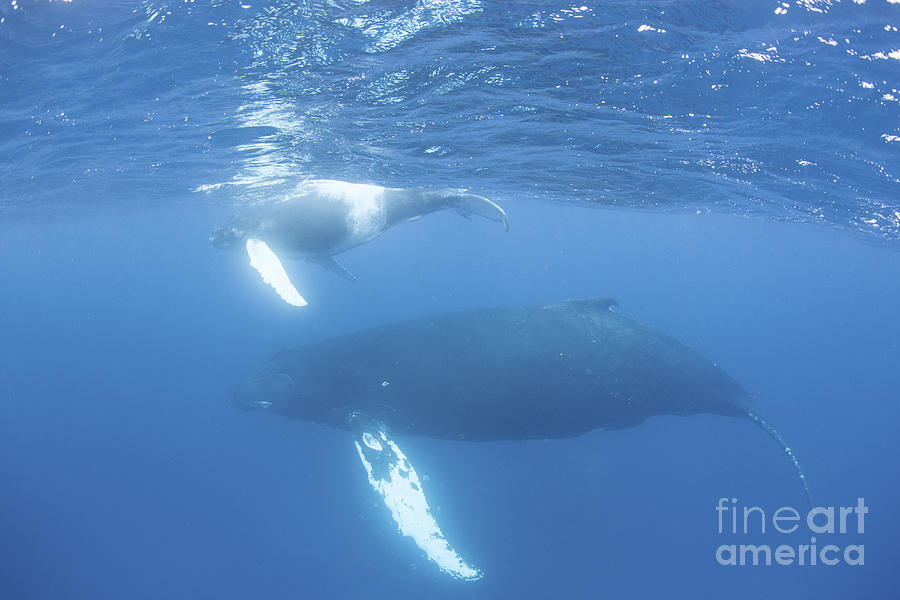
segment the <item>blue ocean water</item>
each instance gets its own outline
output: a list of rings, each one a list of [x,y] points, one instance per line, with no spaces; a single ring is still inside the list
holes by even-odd
[[[888,1],[511,3],[463,0],[288,2],[12,2],[0,4],[0,487],[0,598],[341,598],[756,597],[885,598],[897,595],[897,499],[900,242],[900,4]],[[479,583],[458,582],[439,572],[397,528],[368,484],[348,433],[236,409],[226,402],[229,384],[280,349],[397,320],[467,308],[535,304],[602,295],[616,297],[620,312],[672,335],[706,355],[743,384],[799,457],[817,506],[869,506],[864,531],[818,535],[817,543],[865,546],[865,564],[722,566],[715,559],[720,544],[810,544],[810,532],[719,534],[715,507],[721,498],[737,498],[739,506],[807,508],[791,465],[776,446],[749,422],[713,416],[656,417],[635,428],[563,440],[491,443],[404,439],[445,532],[459,552],[485,572]],[[466,188],[504,206],[511,229],[444,211],[395,228],[339,258],[360,280],[353,285],[301,261],[286,264],[311,305],[290,308],[257,278],[242,254],[218,251],[206,241],[211,230],[245,205],[269,202],[311,177],[405,187]]]

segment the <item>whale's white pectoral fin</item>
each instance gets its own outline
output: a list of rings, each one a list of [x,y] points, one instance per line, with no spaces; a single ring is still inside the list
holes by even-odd
[[[437,524],[425,497],[420,480],[409,460],[388,434],[382,423],[355,412],[351,419],[355,444],[371,485],[381,495],[401,533],[411,538],[442,571],[458,579],[473,581],[481,578],[482,574],[460,557],[447,541]]]
[[[246,242],[246,247],[250,260],[251,266],[259,272],[265,282],[272,286],[283,300],[292,305],[300,307],[307,305],[307,302],[294,287],[277,256],[264,241],[250,237]]]
[[[503,225],[507,232],[509,228],[507,214],[499,205],[484,197],[473,194],[459,194],[453,196],[451,200],[453,205],[459,214],[467,217],[471,214],[475,214],[488,219],[499,222]]]

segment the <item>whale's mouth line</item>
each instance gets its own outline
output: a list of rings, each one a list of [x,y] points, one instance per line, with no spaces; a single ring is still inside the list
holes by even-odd
[[[250,376],[243,379],[232,389],[231,395],[232,403],[242,408],[247,409],[267,411],[276,411],[284,409],[297,400],[296,386],[293,378],[286,373],[278,371],[271,371]]]

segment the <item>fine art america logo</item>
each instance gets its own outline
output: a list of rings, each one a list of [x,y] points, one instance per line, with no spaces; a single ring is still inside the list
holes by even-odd
[[[857,498],[856,506],[820,506],[804,511],[785,506],[769,512],[758,506],[738,506],[736,498],[720,498],[716,507],[719,535],[761,536],[783,536],[782,541],[788,541],[785,536],[793,534],[792,538],[803,537],[804,543],[795,544],[781,543],[773,544],[724,543],[718,546],[715,555],[718,564],[729,566],[762,565],[823,565],[832,566],[841,563],[848,565],[864,565],[864,545],[860,543],[847,544],[854,533],[860,535],[864,533],[865,517],[869,510],[862,498]]]

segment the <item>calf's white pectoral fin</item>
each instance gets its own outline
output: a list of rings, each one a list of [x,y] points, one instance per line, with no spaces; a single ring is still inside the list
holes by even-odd
[[[248,238],[245,246],[250,259],[250,265],[259,272],[264,281],[274,288],[281,298],[291,305],[301,307],[307,305],[307,301],[298,292],[291,282],[278,257],[264,241],[254,238]]]
[[[378,421],[364,418],[351,418],[355,444],[371,485],[382,497],[401,533],[411,538],[442,571],[458,579],[474,581],[481,578],[481,572],[467,563],[448,543],[436,522],[425,497],[420,479],[409,460]]]

